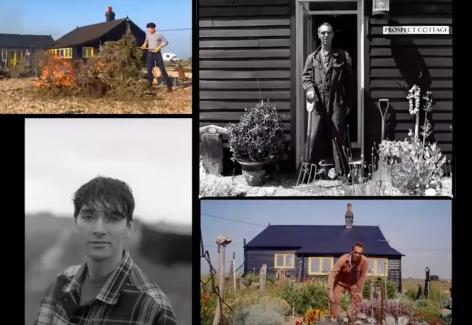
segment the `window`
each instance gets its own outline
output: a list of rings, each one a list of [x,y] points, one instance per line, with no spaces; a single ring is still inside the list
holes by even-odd
[[[324,275],[329,273],[333,266],[334,262],[334,261],[333,257],[309,257],[308,260],[308,274],[313,275]]]
[[[72,58],[72,48],[62,48],[60,49],[52,49],[50,50],[50,54],[57,58]]]
[[[388,259],[384,258],[370,258],[368,259],[369,263],[369,267],[368,274],[370,276],[388,276]]]
[[[274,268],[286,269],[293,268],[294,268],[295,263],[295,258],[294,254],[275,254],[274,259]]]
[[[94,48],[92,47],[82,47],[82,57],[85,58],[90,58],[94,56]]]

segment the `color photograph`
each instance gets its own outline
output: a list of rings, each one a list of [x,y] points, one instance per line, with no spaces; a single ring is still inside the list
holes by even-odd
[[[192,0],[178,0],[169,2],[117,0],[112,2],[90,0],[75,2],[17,0],[19,1],[0,1],[0,90],[3,94],[0,99],[0,113],[17,113],[76,114],[87,113],[126,114],[148,113],[177,114],[190,114],[192,110]]]
[[[452,227],[451,202],[446,200],[266,200],[202,200],[201,215],[200,301],[201,305],[200,324],[207,324],[373,324],[451,324],[452,320]]]

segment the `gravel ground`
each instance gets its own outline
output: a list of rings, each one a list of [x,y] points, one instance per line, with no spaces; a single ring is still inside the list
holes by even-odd
[[[365,184],[343,185],[339,180],[318,180],[310,184],[298,185],[296,187],[297,175],[280,174],[267,180],[262,186],[249,186],[246,181],[243,175],[229,176],[216,176],[203,173],[200,173],[200,197],[215,197],[244,196],[411,196],[407,193],[403,193],[396,189],[388,182],[378,183],[373,181],[369,181]],[[451,177],[442,177],[442,188],[436,192],[436,196],[447,196],[452,197]]]
[[[113,98],[96,98],[72,96],[51,97],[41,96],[33,85],[34,78],[23,78],[19,79],[4,79],[0,81],[0,113],[35,114],[35,113],[50,114],[58,114],[62,113],[77,114],[84,113],[93,114],[97,113],[114,114],[190,114],[192,110],[192,91],[191,80],[182,86],[174,88],[174,92],[168,93],[165,88],[161,86],[145,97],[134,100],[120,100]]]

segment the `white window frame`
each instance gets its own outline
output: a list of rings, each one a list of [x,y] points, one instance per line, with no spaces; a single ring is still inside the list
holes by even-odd
[[[85,58],[90,58],[94,57],[95,51],[94,52],[94,47],[82,47],[82,57]],[[88,51],[90,51],[91,55],[87,55]]]
[[[65,48],[51,49],[50,51],[53,55],[54,57],[59,58],[71,59],[72,57],[72,49],[70,46],[69,48]]]

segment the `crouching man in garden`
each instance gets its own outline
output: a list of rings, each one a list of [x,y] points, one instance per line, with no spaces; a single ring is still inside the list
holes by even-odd
[[[59,274],[41,303],[36,325],[69,325],[73,324],[88,325],[96,324],[175,325],[176,319],[172,308],[166,296],[159,287],[148,279],[134,262],[124,245],[126,239],[133,226],[134,199],[131,190],[126,183],[116,179],[101,177],[96,177],[78,189],[73,198],[75,226],[75,231],[84,250],[84,262],[80,265],[72,266]]]
[[[363,254],[363,244],[359,243],[355,243],[352,247],[352,251],[348,254],[344,254],[339,258],[330,272],[328,278],[328,288],[330,305],[331,321],[336,321],[338,316],[341,300],[346,290],[350,295],[350,308],[348,312],[348,318],[349,322],[355,322],[359,305],[362,301],[362,293],[368,270],[368,263],[367,259]]]

